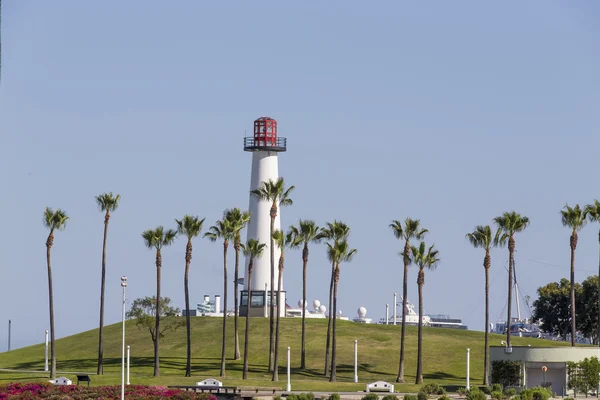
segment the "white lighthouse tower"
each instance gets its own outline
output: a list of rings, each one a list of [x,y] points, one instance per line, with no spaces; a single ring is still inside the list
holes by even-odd
[[[254,260],[252,279],[252,299],[248,300],[248,268],[249,258],[246,258],[244,289],[241,293],[240,316],[251,316],[267,317],[270,309],[270,301],[264,302],[270,298],[271,285],[270,238],[270,209],[272,204],[268,201],[260,201],[250,194],[249,207],[251,218],[247,228],[247,239],[253,238],[266,245],[262,257]],[[279,178],[278,169],[278,153],[286,151],[287,138],[278,137],[277,121],[268,117],[261,117],[254,121],[254,136],[244,138],[244,151],[252,152],[252,162],[250,191],[257,189],[265,182],[271,180],[275,181]],[[274,292],[278,290],[278,262],[281,251],[275,246]],[[281,287],[281,316],[285,317],[285,293]],[[281,209],[279,208],[274,224],[274,230],[280,229],[280,217]],[[248,314],[248,303],[250,305]],[[274,303],[275,308],[278,303]]]

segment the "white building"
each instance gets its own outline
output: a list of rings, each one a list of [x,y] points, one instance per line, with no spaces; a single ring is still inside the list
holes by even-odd
[[[521,362],[521,379],[520,386],[528,388],[539,386],[545,383],[551,386],[553,392],[559,395],[563,396],[568,394],[568,380],[566,362],[578,362],[582,361],[586,358],[596,357],[600,358],[600,348],[596,347],[572,347],[568,346],[552,347],[543,347],[513,346],[509,348],[502,346],[490,346],[490,366],[493,366],[493,361],[500,361],[504,360]]]

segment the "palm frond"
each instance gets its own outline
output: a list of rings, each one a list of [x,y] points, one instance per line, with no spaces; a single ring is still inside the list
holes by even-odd
[[[483,248],[488,250],[496,245],[496,242],[492,233],[492,228],[488,225],[485,226],[479,225],[470,233],[466,234],[466,237],[474,248]]]
[[[292,226],[289,228],[288,235],[293,235],[293,241],[289,247],[296,248],[302,245],[307,245],[312,242],[317,243],[321,242],[320,232],[321,228],[312,220],[304,220],[300,219],[297,226]]]
[[[564,226],[571,228],[576,231],[579,231],[586,225],[588,217],[588,213],[586,208],[581,208],[579,204],[576,204],[575,207],[570,207],[567,203],[561,211],[561,221]]]
[[[231,223],[225,216],[224,218],[216,222],[215,225],[211,226],[208,231],[203,236],[207,238],[211,241],[214,242],[219,239],[227,240],[231,240],[234,234]]]
[[[201,233],[205,219],[205,218],[200,219],[198,216],[185,215],[181,220],[175,219],[177,227],[177,233],[187,237],[189,239],[196,237]]]
[[[251,195],[262,201],[268,201],[281,206],[293,205],[293,201],[290,197],[291,193],[295,188],[295,186],[291,186],[286,189],[283,177],[279,177],[276,181],[270,180],[261,182],[259,188],[250,191]]]
[[[100,211],[104,212],[108,211],[110,212],[114,211],[118,208],[121,197],[118,193],[115,197],[112,192],[104,193],[95,197],[96,202]]]
[[[586,213],[588,218],[590,222],[600,222],[600,201],[599,201],[595,199],[593,203],[594,204],[589,204],[585,206]]]
[[[242,211],[238,208],[234,208],[225,210],[223,217],[228,220],[230,224],[230,228],[234,237],[239,241],[240,235],[241,237],[241,232],[246,226],[249,222],[251,218],[251,213],[248,211]]]
[[[529,218],[520,214],[515,211],[508,212],[504,212],[501,216],[494,218],[494,222],[502,233],[503,234],[508,234],[505,240],[514,234],[514,233],[521,232],[526,229],[530,222]]]
[[[260,257],[263,253],[264,249],[266,248],[266,244],[262,243],[255,239],[248,239],[247,244],[240,244],[244,255],[250,257],[256,257],[254,258]]]
[[[147,248],[154,248],[158,250],[162,249],[163,247],[171,245],[177,237],[177,231],[172,229],[165,230],[163,226],[158,226],[157,228],[144,231],[142,234],[142,237]]]
[[[46,207],[43,216],[43,223],[45,227],[51,230],[57,230],[61,231],[65,229],[67,222],[69,218],[67,214],[64,210],[60,209],[53,210],[49,207]]]

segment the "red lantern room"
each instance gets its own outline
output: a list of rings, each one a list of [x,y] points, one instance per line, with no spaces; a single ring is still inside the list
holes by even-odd
[[[286,144],[287,140],[286,138],[278,137],[277,132],[277,122],[275,119],[268,117],[261,117],[254,121],[254,130],[253,137],[244,137],[244,151],[272,151],[279,152],[286,151]]]

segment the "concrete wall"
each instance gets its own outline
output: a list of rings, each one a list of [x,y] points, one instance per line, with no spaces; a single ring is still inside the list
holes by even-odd
[[[600,358],[600,348],[596,347],[572,347],[568,346],[554,347],[536,347],[512,346],[512,353],[506,354],[504,346],[490,346],[490,361],[503,360],[530,362],[564,362],[568,361],[577,362],[582,361],[583,359],[595,356]]]

